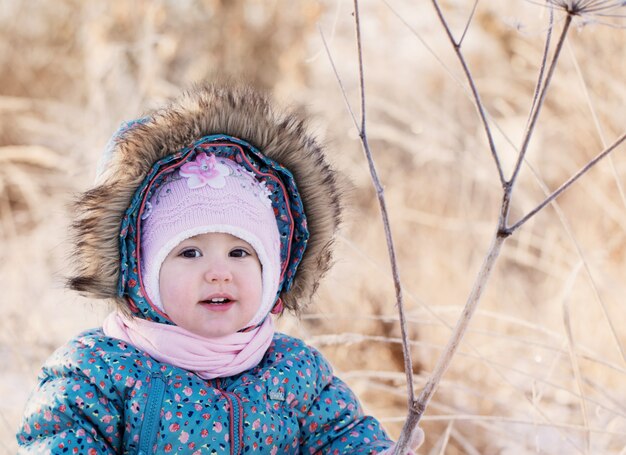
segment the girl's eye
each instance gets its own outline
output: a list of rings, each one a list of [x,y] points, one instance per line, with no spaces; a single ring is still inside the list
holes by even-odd
[[[184,258],[196,258],[201,256],[201,254],[199,250],[193,248],[189,248],[184,250],[178,255]]]
[[[239,258],[243,258],[251,255],[250,254],[250,253],[245,250],[240,248],[235,248],[237,249],[232,250],[229,255],[232,257]]]

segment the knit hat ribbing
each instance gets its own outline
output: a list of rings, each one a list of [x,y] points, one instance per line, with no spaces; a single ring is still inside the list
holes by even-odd
[[[262,266],[262,300],[259,309],[248,325],[256,325],[269,313],[276,299],[280,283],[281,268],[280,259],[280,239],[276,220],[264,182],[257,181],[253,175],[235,162],[225,158],[217,158],[211,154],[200,153],[194,161],[188,162],[170,176],[146,203],[142,217],[141,232],[141,276],[145,290],[152,304],[160,310],[164,311],[159,292],[159,273],[163,262],[172,249],[184,240],[199,234],[218,232],[231,234],[246,241],[255,249]]]

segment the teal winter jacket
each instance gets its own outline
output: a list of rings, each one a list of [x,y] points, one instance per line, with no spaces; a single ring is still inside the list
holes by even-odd
[[[145,353],[122,341],[108,337],[98,329],[84,332],[56,351],[41,369],[38,386],[28,401],[24,418],[17,437],[21,453],[88,454],[152,454],[173,453],[196,454],[376,454],[391,446],[392,442],[375,419],[364,415],[354,393],[339,379],[334,377],[328,362],[315,350],[300,340],[278,333],[260,364],[252,369],[232,377],[204,380],[193,373],[155,360]]]

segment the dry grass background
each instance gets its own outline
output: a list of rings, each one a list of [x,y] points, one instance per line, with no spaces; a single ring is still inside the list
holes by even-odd
[[[0,4],[0,356],[0,450],[15,453],[14,432],[41,362],[59,345],[85,327],[97,326],[108,310],[102,303],[88,301],[63,289],[63,275],[67,262],[67,202],[92,182],[98,154],[116,125],[177,94],[181,88],[218,73],[231,74],[272,90],[280,101],[300,106],[311,115],[337,166],[348,173],[356,186],[345,227],[337,244],[337,263],[320,292],[318,303],[299,321],[283,317],[282,328],[320,347],[359,395],[368,411],[379,417],[396,437],[405,414],[405,388],[393,293],[381,222],[364,158],[320,38],[318,25],[323,31],[354,106],[358,100],[355,45],[350,1],[181,0],[84,2],[79,0],[8,0]],[[626,159],[623,146],[558,200],[558,210],[548,207],[505,244],[489,288],[461,348],[423,420],[427,438],[421,454],[626,453],[626,362],[621,351],[626,345],[626,314],[622,297],[626,294],[626,203],[618,188],[626,181]],[[460,79],[460,70],[428,1],[370,0],[362,4],[370,140],[385,186],[406,294],[418,388],[423,384],[445,342],[465,300],[496,223],[500,188],[478,118]],[[527,160],[537,174],[525,166],[514,200],[513,218],[522,215],[542,199],[540,181],[552,189],[624,131],[626,114],[626,35],[624,30],[593,24],[572,31]],[[540,59],[547,17],[545,9],[528,1],[482,2],[463,47],[489,112],[500,129],[496,140],[509,166],[522,134]],[[473,4],[472,0],[449,0],[443,4],[458,34]]]

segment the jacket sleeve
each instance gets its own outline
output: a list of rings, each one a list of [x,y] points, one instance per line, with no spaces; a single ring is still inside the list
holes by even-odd
[[[83,360],[90,362],[88,369],[72,355],[63,357],[68,351],[61,348],[48,361],[40,373],[38,386],[31,395],[27,403],[23,419],[17,435],[19,453],[84,454],[88,455],[101,454],[115,454],[120,446],[123,433],[120,422],[123,414],[123,407],[115,393],[109,394],[103,382],[98,383],[90,374],[91,368],[98,369],[99,359],[94,356]],[[87,351],[84,356],[90,356]]]
[[[299,422],[301,431],[300,450],[302,454],[325,454],[334,455],[379,454],[394,445],[375,418],[364,415],[360,404],[351,389],[342,381],[333,375],[330,366],[320,353],[313,349],[317,361],[319,373],[316,386],[317,395],[313,397],[310,407],[303,414]]]

